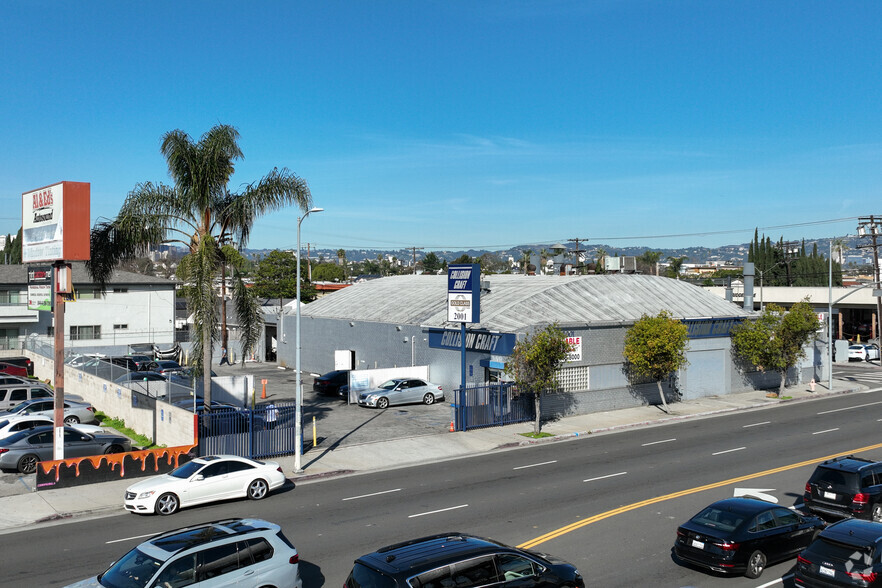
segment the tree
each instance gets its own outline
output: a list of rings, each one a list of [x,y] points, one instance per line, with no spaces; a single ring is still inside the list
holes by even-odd
[[[4,252],[0,259],[5,264],[22,264],[22,228],[20,228],[14,238],[10,238],[10,234],[6,236],[6,244],[4,248]]]
[[[686,364],[686,352],[688,345],[688,329],[684,323],[674,318],[666,311],[662,311],[654,317],[645,314],[629,328],[626,334],[623,354],[627,362],[627,368],[639,377],[648,377],[656,382],[664,411],[668,413],[668,408],[664,395],[661,382]]]
[[[607,251],[604,248],[600,247],[596,249],[595,273],[600,274],[605,273],[605,260],[608,255]]]
[[[450,263],[455,264],[470,264],[474,263],[473,258],[467,254],[463,254]]]
[[[254,285],[253,290],[255,296],[262,298],[296,298],[296,257],[292,252],[275,249],[259,260],[253,276]],[[308,302],[314,299],[314,290],[306,291],[308,284],[301,276],[301,301]]]
[[[345,277],[343,268],[336,264],[330,263],[323,263],[317,265],[312,271],[313,281],[322,281],[339,282],[343,281]]]
[[[345,250],[341,248],[337,250],[336,255],[337,253],[338,261],[339,265],[343,268],[343,280],[347,279],[346,278],[346,254]]]
[[[739,357],[755,366],[762,372],[777,371],[780,375],[778,395],[782,394],[785,388],[787,371],[805,356],[805,345],[814,338],[820,326],[815,313],[807,298],[796,304],[788,311],[774,304],[768,304],[758,319],[743,321],[732,330],[733,350]]]
[[[669,256],[667,259],[669,265],[666,271],[668,277],[679,279],[680,272],[682,268],[683,263],[689,258],[685,256],[681,257],[677,257]]]
[[[169,131],[162,136],[161,149],[174,185],[139,183],[128,195],[115,219],[97,223],[91,233],[91,258],[87,265],[94,282],[102,288],[120,262],[144,254],[150,245],[179,242],[188,248],[188,253],[178,265],[178,276],[185,284],[183,291],[194,320],[194,354],[197,370],[203,375],[205,407],[210,405],[210,363],[213,345],[218,339],[218,296],[213,286],[215,280],[226,268],[223,246],[234,242],[241,247],[246,245],[255,220],[265,213],[295,204],[304,212],[312,206],[311,194],[305,181],[286,169],[274,169],[258,181],[245,186],[240,193],[229,193],[227,185],[234,172],[235,162],[244,156],[238,143],[239,133],[232,126],[219,124],[211,128],[196,143],[182,130]],[[234,267],[232,298],[241,329],[243,359],[253,349],[259,340],[262,317],[252,292],[245,287],[241,272]],[[227,301],[222,296],[221,313]]]
[[[534,434],[539,434],[541,429],[541,395],[556,392],[559,386],[557,377],[558,371],[571,349],[566,336],[555,323],[531,336],[517,342],[504,371],[513,377],[519,394],[532,392],[534,396],[535,415]]]
[[[658,263],[661,258],[662,252],[658,251],[647,250],[637,258],[637,262],[644,266],[657,276],[658,274]]]
[[[422,265],[424,273],[435,274],[440,270],[441,266],[441,261],[435,252],[429,252],[422,261]]]

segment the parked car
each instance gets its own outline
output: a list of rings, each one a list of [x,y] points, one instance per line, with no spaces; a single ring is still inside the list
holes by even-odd
[[[815,516],[803,516],[792,510],[773,503],[753,498],[728,498],[713,503],[678,527],[673,553],[680,561],[717,572],[744,575],[749,578],[758,578],[767,565],[793,557],[810,544],[814,537],[825,525],[824,521]]]
[[[20,383],[7,386],[0,386],[0,411],[4,411],[9,410],[22,402],[33,399],[45,399],[54,397],[54,392],[42,383],[31,381],[27,383]]]
[[[882,463],[854,456],[847,456],[832,459],[819,464],[806,484],[803,497],[806,508],[812,513],[835,518],[854,517],[882,522]]]
[[[14,357],[0,357],[0,362],[8,364],[15,365],[26,368],[27,372],[27,376],[33,376],[34,372],[34,365],[32,360],[25,356],[16,356]]]
[[[231,518],[169,531],[155,536],[142,543],[118,559],[105,571],[97,576],[70,585],[65,588],[143,588],[152,587],[163,588],[196,585],[208,588],[234,586],[273,586],[277,588],[302,588],[297,551],[278,525],[264,520]]]
[[[110,356],[112,357],[96,358],[86,361],[78,368],[82,371],[103,379],[111,381],[130,371],[138,371],[139,367],[132,357],[128,356]]]
[[[125,356],[125,357],[134,362],[137,367],[136,370],[146,370],[150,368],[146,367],[155,359],[152,356],[140,354],[133,354]]]
[[[863,361],[880,360],[880,348],[875,344],[851,344],[848,349],[848,357],[849,361],[856,360]]]
[[[868,521],[850,519],[838,522],[827,527],[810,546],[798,555],[794,578],[795,586],[812,588],[857,587],[878,587],[882,585],[882,524]]]
[[[340,396],[340,388],[344,386],[348,387],[350,370],[336,370],[327,373],[315,379],[313,383],[313,391],[318,394],[332,396]]]
[[[562,586],[585,588],[584,580],[576,567],[552,556],[508,546],[489,539],[458,533],[444,533],[387,546],[356,559],[353,569],[344,583],[344,588],[378,587],[391,588],[408,588],[414,586],[425,588],[440,588],[448,586],[488,586],[547,587]]]
[[[0,386],[16,385],[23,384],[27,384],[29,385],[37,382],[33,379],[22,376],[16,376],[4,373],[0,373]]]
[[[37,399],[25,401],[20,403],[8,411],[0,412],[0,418],[13,415],[26,415],[41,414],[52,418],[54,414],[54,398],[47,399]],[[95,420],[95,410],[92,404],[65,399],[64,404],[64,421],[67,426],[79,423],[93,423]]]
[[[282,487],[286,480],[283,470],[277,462],[269,461],[264,462],[231,455],[218,455],[196,458],[178,467],[170,473],[151,477],[137,482],[126,489],[124,508],[133,513],[168,515],[174,514],[181,508],[222,500],[245,497],[254,500],[263,499],[272,491]]]
[[[65,359],[64,363],[72,367],[78,368],[82,366],[86,363],[92,360],[107,358],[102,354],[92,353],[94,354],[74,354]]]
[[[2,373],[26,378],[29,376],[27,368],[25,367],[7,363],[0,362],[0,373]]]
[[[0,470],[14,470],[24,474],[35,473],[38,462],[53,459],[54,451],[53,435],[54,427],[50,425],[18,432],[0,441]],[[78,431],[70,427],[64,427],[64,458],[71,458],[131,451],[131,440],[121,435],[109,434],[92,435]]]
[[[114,382],[120,384],[125,384],[133,382],[158,381],[164,382],[168,381],[167,377],[160,373],[151,371],[132,371],[134,372],[129,372],[115,379]]]
[[[423,402],[426,406],[445,399],[442,387],[420,379],[410,378],[397,378],[386,381],[377,388],[359,393],[358,405],[363,406],[374,407],[382,409],[392,405]]]
[[[40,426],[53,425],[54,423],[52,418],[44,415],[22,415],[3,418],[0,418],[0,439],[8,437],[17,432],[32,429]],[[70,426],[78,431],[94,435],[107,433],[104,429],[97,425],[91,425],[78,423]]]
[[[175,374],[180,374],[184,372],[185,368],[176,361],[172,360],[155,360],[146,364],[146,370],[166,375],[174,373]]]

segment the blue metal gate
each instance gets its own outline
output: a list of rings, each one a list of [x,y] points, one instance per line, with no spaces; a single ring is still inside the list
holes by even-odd
[[[456,390],[457,403],[454,405],[455,427],[457,431],[466,431],[472,429],[505,425],[533,421],[535,417],[534,397],[532,393],[518,395],[514,383],[500,383],[484,386],[461,388]]]
[[[295,412],[296,408],[294,403],[280,403],[261,406],[252,409],[216,408],[209,414],[203,413],[199,415],[199,437],[198,450],[200,456],[222,454],[230,454],[257,459],[290,454],[295,453]]]

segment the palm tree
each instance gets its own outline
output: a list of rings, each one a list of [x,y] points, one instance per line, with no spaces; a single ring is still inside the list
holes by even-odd
[[[210,129],[196,143],[182,130],[169,131],[162,136],[161,151],[166,160],[174,186],[148,182],[137,185],[128,195],[115,219],[97,223],[91,234],[91,259],[87,264],[93,280],[102,287],[120,262],[143,254],[149,245],[175,243],[183,244],[190,251],[179,263],[178,278],[186,284],[182,290],[193,318],[195,368],[203,374],[205,408],[211,407],[210,367],[213,345],[218,339],[218,305],[213,283],[224,263],[231,263],[233,276],[232,300],[242,329],[242,358],[255,348],[261,332],[261,316],[255,298],[246,288],[230,248],[223,247],[234,242],[243,247],[247,242],[255,220],[263,214],[294,204],[306,212],[312,205],[312,198],[306,182],[285,168],[276,168],[258,181],[245,186],[240,193],[229,193],[227,185],[234,171],[234,163],[244,155],[238,145],[239,132],[231,126],[219,124]]]
[[[668,276],[674,278],[679,279],[680,271],[684,262],[689,258],[685,256],[679,257],[668,256],[667,260],[669,264],[668,269]]]
[[[345,250],[341,248],[337,250],[336,255],[337,255],[339,264],[342,266],[344,274],[344,282],[346,278],[346,254]]]
[[[596,248],[596,262],[595,273],[600,274],[605,273],[605,260],[609,253],[602,247]]]

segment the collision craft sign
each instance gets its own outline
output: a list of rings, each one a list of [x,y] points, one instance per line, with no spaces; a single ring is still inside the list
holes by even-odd
[[[457,264],[448,266],[448,322],[471,323],[480,322],[480,266],[476,264]]]

